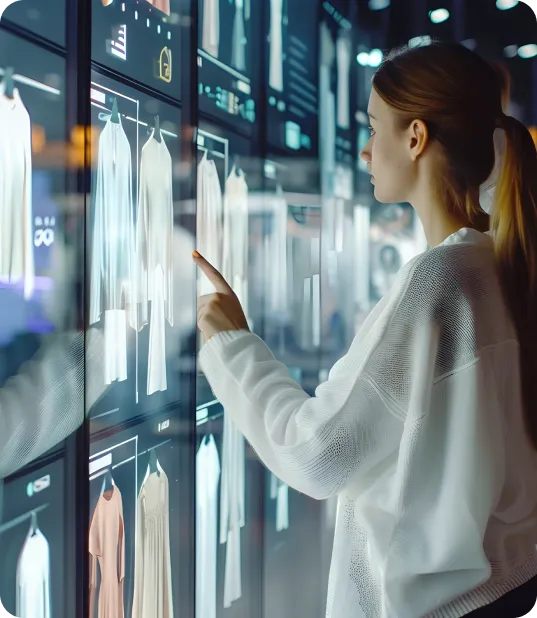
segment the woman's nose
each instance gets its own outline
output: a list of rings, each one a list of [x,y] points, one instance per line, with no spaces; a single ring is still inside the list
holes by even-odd
[[[361,150],[359,155],[362,160],[368,163],[371,161],[371,157],[369,151],[365,148]]]

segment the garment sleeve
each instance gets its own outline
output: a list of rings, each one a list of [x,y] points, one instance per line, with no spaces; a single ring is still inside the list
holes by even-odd
[[[166,171],[167,177],[168,194],[166,199],[167,203],[166,206],[168,211],[166,235],[167,233],[166,278],[166,317],[172,328],[174,324],[174,309],[173,305],[174,301],[174,295],[173,282],[174,278],[173,267],[173,242],[174,220],[173,185],[173,180],[172,161],[170,156]]]
[[[234,282],[233,261],[232,255],[233,249],[232,209],[234,206],[233,201],[235,198],[233,191],[233,182],[229,176],[225,185],[225,192],[223,198],[223,211],[222,246],[222,274],[232,287]]]
[[[165,486],[164,507],[164,554],[163,558],[165,562],[165,573],[166,581],[164,585],[164,593],[165,597],[164,602],[164,614],[163,618],[173,618],[173,595],[172,591],[171,558],[170,540],[169,519],[169,483],[167,478],[166,480]]]
[[[124,520],[122,498],[120,494],[119,499],[119,509],[120,531],[120,535],[118,551],[119,556],[118,561],[118,574],[119,582],[123,582],[125,577],[125,529]]]
[[[44,604],[43,613],[43,618],[51,618],[51,610],[50,587],[50,554],[48,542],[43,538],[44,546],[43,569],[42,575],[43,579],[42,583],[43,587],[43,600]]]
[[[22,597],[21,566],[21,560],[19,557],[19,563],[17,567],[16,576],[16,615],[21,616],[23,611],[22,604]],[[21,554],[22,558],[25,548],[25,544],[22,549]]]
[[[125,291],[125,298],[127,313],[129,324],[133,329],[137,330],[138,326],[138,295],[137,260],[136,233],[135,223],[134,219],[136,206],[133,201],[132,186],[132,155],[129,143],[125,135],[125,151],[122,155],[126,157],[127,171],[127,183],[125,188],[126,192],[127,207],[128,215],[125,245],[126,273],[126,279],[123,283]]]
[[[136,529],[135,554],[134,588],[132,614],[132,618],[141,618],[143,615],[143,601],[142,596],[143,592],[144,570],[144,552],[145,548],[144,541],[144,522],[145,490],[143,484],[137,500]]]
[[[140,322],[136,325],[134,317],[138,314],[138,310],[130,312],[130,324],[132,328],[138,328],[141,330],[148,322],[148,214],[147,210],[148,204],[147,193],[148,189],[147,182],[147,158],[143,149],[140,164],[140,175],[138,203],[136,225],[136,239],[135,258],[134,277],[137,287],[136,292],[137,296],[136,300],[139,305]]]
[[[230,437],[230,419],[228,414],[224,411],[224,426],[222,452],[222,465],[220,489],[220,543],[223,544],[227,541],[230,524],[230,499],[231,495],[230,490],[230,466],[232,463]]]
[[[18,374],[10,378],[0,390],[0,479],[8,476],[49,450],[73,433],[83,423],[85,403],[88,410],[105,389],[102,365],[104,344],[102,334],[95,329],[91,329],[86,336],[82,332],[68,335],[52,335],[37,355],[22,366]],[[88,363],[88,370],[85,384],[85,356]]]
[[[104,184],[105,162],[105,148],[102,142],[102,133],[99,142],[94,204],[94,216],[92,228],[90,286],[90,298],[89,321],[90,325],[99,321],[101,312],[101,307],[102,299],[101,294],[102,290],[103,262],[103,254],[105,250],[106,240],[104,225],[104,215],[103,210],[105,206]]]
[[[200,364],[215,394],[265,464],[279,479],[295,489],[317,499],[330,498],[348,487],[363,484],[399,447],[408,404],[407,394],[413,391],[414,386],[425,379],[421,371],[414,374],[408,361],[418,354],[416,367],[434,367],[435,360],[430,351],[432,334],[427,331],[422,339],[427,343],[414,350],[409,347],[414,340],[421,341],[416,335],[420,320],[427,326],[430,322],[426,313],[432,308],[420,297],[416,305],[416,292],[423,291],[418,285],[422,278],[421,271],[416,278],[417,284],[407,293],[412,274],[405,269],[392,296],[378,306],[373,325],[366,323],[346,354],[332,369],[327,380],[318,386],[312,398],[290,376],[287,367],[276,359],[261,339],[248,331],[222,332],[212,337],[200,351]],[[422,307],[423,317],[417,310]]]
[[[26,299],[30,298],[34,290],[35,280],[34,251],[32,193],[32,154],[31,131],[31,123],[28,115],[28,123],[24,130],[24,182],[23,209],[24,267],[24,295]]]
[[[377,402],[378,395],[373,384],[364,376],[352,375],[353,358],[342,359],[346,371],[337,373],[318,387],[314,397],[310,397],[290,376],[287,367],[276,360],[266,345],[255,335],[247,331],[223,332],[212,337],[202,349],[200,355],[201,366],[215,394],[265,464],[278,477],[295,489],[320,500],[335,495],[349,483],[359,469],[365,474],[396,448],[396,432],[401,421],[388,414],[383,415]],[[390,422],[395,425],[393,433],[388,430]]]

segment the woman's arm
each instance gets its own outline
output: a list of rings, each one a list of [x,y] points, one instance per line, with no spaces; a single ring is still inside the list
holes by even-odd
[[[290,376],[286,366],[276,360],[266,345],[255,335],[247,331],[229,331],[213,336],[202,349],[200,355],[201,365],[216,396],[268,468],[292,487],[316,499],[324,499],[336,494],[353,480],[358,470],[362,480],[398,446],[403,426],[402,421],[387,411],[373,382],[355,367],[351,353],[339,361],[332,371],[328,381],[318,387],[314,397],[310,397]]]

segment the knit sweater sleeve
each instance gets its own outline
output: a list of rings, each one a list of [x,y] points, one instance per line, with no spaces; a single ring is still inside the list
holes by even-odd
[[[222,332],[212,338],[200,351],[200,363],[216,396],[268,468],[290,486],[314,498],[323,499],[374,480],[390,457],[394,458],[400,446],[409,413],[427,409],[427,396],[437,373],[452,371],[454,363],[464,364],[473,351],[462,341],[452,341],[453,333],[460,333],[460,324],[468,320],[463,303],[448,315],[445,310],[447,294],[457,306],[457,290],[449,290],[450,281],[456,279],[445,265],[449,260],[445,255],[415,259],[401,273],[390,295],[379,304],[354,340],[348,352],[332,369],[327,380],[316,389],[315,396],[311,397],[291,378],[285,365],[278,361],[259,337],[247,331]]]

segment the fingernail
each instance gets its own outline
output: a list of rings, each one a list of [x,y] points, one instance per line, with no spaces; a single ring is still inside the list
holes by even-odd
[[[193,251],[192,254],[194,258],[200,258],[201,256],[197,251]]]

